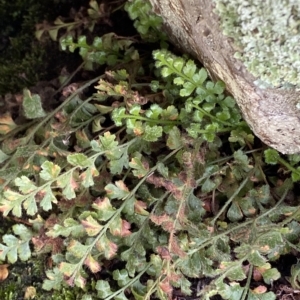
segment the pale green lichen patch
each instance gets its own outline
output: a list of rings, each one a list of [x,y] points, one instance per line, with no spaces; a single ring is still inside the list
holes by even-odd
[[[235,57],[241,59],[247,68],[254,76],[258,77],[261,86],[288,87],[292,85],[300,87],[300,0],[215,0],[216,4],[216,12],[220,17],[220,25],[225,35],[232,37],[239,51],[235,53]]]

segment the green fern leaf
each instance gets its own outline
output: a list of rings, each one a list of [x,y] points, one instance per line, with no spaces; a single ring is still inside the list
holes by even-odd
[[[62,226],[58,224],[55,224],[52,229],[47,232],[47,236],[55,238],[59,236],[67,237],[71,236],[75,238],[81,237],[85,232],[83,225],[81,224],[77,221],[71,218],[66,218],[68,219],[65,219]]]
[[[31,256],[31,250],[29,244],[33,235],[31,231],[28,228],[21,224],[17,224],[12,227],[14,235],[20,236],[18,238],[11,234],[5,234],[2,238],[4,244],[0,244],[0,260],[4,261],[7,259],[10,263],[14,263],[18,260],[18,256],[22,261],[27,261]]]
[[[42,107],[42,104],[40,96],[38,94],[32,95],[30,91],[28,89],[24,89],[23,92],[23,100],[22,104],[25,116],[27,117],[25,118],[31,119],[40,118],[46,116],[46,114]]]
[[[53,290],[60,290],[64,279],[63,274],[58,268],[54,268],[53,270],[48,270],[46,271],[46,275],[48,279],[44,280],[42,287],[43,289],[48,291]]]
[[[98,280],[96,284],[95,288],[98,292],[98,294],[97,294],[100,299],[105,299],[112,294],[113,294],[113,290],[112,292],[108,281],[100,280]]]

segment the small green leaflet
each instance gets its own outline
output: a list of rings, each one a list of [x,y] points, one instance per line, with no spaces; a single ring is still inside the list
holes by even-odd
[[[234,300],[240,300],[244,291],[245,288],[240,286],[239,282],[233,285],[224,284],[223,282],[218,282],[217,287],[219,293],[223,299]]]
[[[126,168],[128,168],[129,161],[128,156],[128,152],[127,154],[128,149],[127,146],[126,148],[120,149],[122,154],[120,158],[118,159],[111,160],[109,163],[109,167],[112,174],[116,175],[117,174],[121,174],[123,170],[124,166]]]
[[[6,155],[1,149],[0,152],[0,163],[1,163],[8,159],[10,156]]]
[[[90,236],[94,236],[98,234],[100,232],[103,227],[103,226],[98,223],[92,216],[88,216],[86,219],[81,221],[81,223],[85,229],[89,237]]]
[[[239,206],[237,201],[235,200],[234,200],[231,205],[229,209],[228,208],[227,216],[230,220],[232,222],[236,222],[243,218],[243,214]]]
[[[53,163],[48,161],[45,161],[41,166],[42,170],[40,173],[40,177],[45,180],[47,181],[51,180],[56,179],[59,174],[61,170],[61,168]]]
[[[121,174],[121,171],[122,173],[124,167],[128,167],[128,146],[123,147],[119,146],[118,147],[118,143],[115,139],[117,137],[109,132],[105,132],[103,136],[99,136],[99,141],[94,141],[96,140],[91,141],[91,146],[94,151],[99,152],[105,153],[105,155],[109,161],[109,167],[112,174]]]
[[[115,212],[116,209],[112,206],[110,200],[106,197],[102,199],[98,199],[93,203],[92,207],[97,211],[97,219],[100,221],[106,221],[110,219]]]
[[[41,99],[39,95],[37,94],[32,95],[30,91],[28,89],[24,89],[23,92],[23,100],[22,105],[24,112],[25,117],[29,119],[41,118],[42,117],[46,116],[46,114],[42,107]]]
[[[181,72],[185,62],[183,58],[179,57],[176,57],[173,62],[173,65],[175,69],[179,72]]]
[[[266,270],[266,271],[262,273],[264,281],[267,284],[271,284],[271,282],[273,282],[279,279],[280,277],[281,279],[281,274],[279,272],[276,268],[272,268],[268,270]]]
[[[145,114],[149,119],[153,119],[158,120],[163,110],[158,104],[152,104],[149,109],[145,112]]]
[[[110,260],[111,259],[116,255],[118,248],[118,246],[107,238],[106,235],[102,235],[98,241],[97,240],[96,246],[97,250],[101,253],[103,253],[105,258]]]
[[[139,300],[144,300],[147,292],[147,287],[142,284],[141,283],[138,279],[137,281],[135,281],[131,288],[131,291],[134,296],[134,299]],[[165,298],[159,298],[166,300],[167,298],[163,297]]]
[[[193,83],[189,82],[185,82],[183,85],[183,87],[180,91],[180,96],[185,97],[190,96],[194,91],[196,87]]]
[[[89,251],[89,246],[84,245],[79,242],[76,240],[72,240],[69,242],[68,249],[67,247],[68,252],[72,253],[75,257],[80,258],[84,257]]]
[[[60,272],[61,272],[65,275],[69,277],[71,277],[74,273],[75,272],[77,271],[78,265],[76,264],[74,264],[63,262],[61,264],[60,262],[59,268]]]
[[[123,291],[121,292],[113,298],[115,299],[113,300],[129,300],[125,295]]]
[[[37,188],[33,182],[25,176],[22,176],[15,179],[15,183],[18,187],[20,191],[24,194],[28,194],[32,192]]]
[[[57,185],[61,188],[63,189],[63,194],[68,200],[72,199],[76,197],[76,193],[75,193],[74,189],[77,188],[77,184],[74,178],[73,177],[73,172],[70,171],[66,173],[59,176],[59,177],[57,180]]]
[[[53,289],[54,290],[60,290],[63,282],[64,277],[63,274],[58,268],[54,268],[53,270],[48,270],[46,271],[46,275],[48,279],[44,280],[42,287],[45,290],[49,291]]]
[[[209,178],[207,178],[204,182],[202,186],[201,185],[201,190],[203,193],[207,193],[213,191],[215,188],[216,190],[217,185],[214,181]]]
[[[76,154],[71,154],[67,156],[67,161],[73,166],[77,167],[84,168],[92,166],[92,161],[85,155],[81,153],[74,153]]]
[[[101,299],[105,299],[113,293],[111,290],[110,286],[108,282],[103,280],[98,280],[96,284],[95,288],[98,292],[98,297]]]
[[[29,244],[30,240],[31,242],[32,232],[28,228],[21,224],[17,224],[12,227],[14,235],[8,234],[4,235],[2,238],[4,244],[0,244],[0,260],[3,261],[7,259],[9,263],[14,263],[18,260],[18,256],[21,261],[27,261],[31,256],[31,252]],[[15,237],[14,234],[20,237],[20,238]]]
[[[110,199],[122,199],[124,200],[130,193],[128,189],[122,180],[118,180],[120,181],[116,181],[115,184],[111,184],[111,183],[105,186],[105,190],[107,194]]]
[[[227,268],[226,275],[227,278],[231,281],[240,281],[245,279],[246,277],[245,271],[244,271],[242,266],[233,261],[231,262],[222,262],[222,266],[226,268]]]
[[[94,181],[93,178],[94,176],[98,176],[99,174],[98,170],[97,170],[94,165],[93,167],[90,167],[87,169],[80,175],[81,183],[85,188],[87,188],[94,185]]]
[[[82,237],[80,236],[84,235],[84,228],[82,224],[78,223],[79,222],[71,218],[68,218],[64,220],[63,226],[56,223],[52,229],[48,231],[47,236],[55,238],[59,236],[67,237],[71,235],[73,237]]]
[[[0,209],[3,213],[4,216],[7,216],[10,211],[12,211],[13,215],[19,217],[21,217],[22,213],[22,204],[25,199],[30,196],[25,195],[25,196],[19,193],[15,192],[11,190],[7,190],[3,192],[4,197],[5,198],[1,199],[1,204]]]
[[[291,270],[291,276],[289,280],[289,281],[294,289],[300,289],[300,266],[299,262],[296,264],[292,265]]]
[[[264,154],[266,163],[271,164],[277,164],[280,157],[279,154],[276,150],[272,149],[268,149],[264,151]]]
[[[198,252],[180,259],[179,266],[182,273],[187,276],[197,278],[199,273],[201,272],[201,273],[211,277],[215,275],[216,273],[215,269],[212,267],[213,263],[210,259],[210,258],[203,256],[205,255],[202,251],[198,251]]]
[[[129,166],[133,169],[133,173],[136,177],[141,178],[145,176],[146,176],[149,171],[149,167],[147,162],[144,161],[143,163],[141,160],[141,158],[137,157],[133,157],[135,158],[132,158],[129,164]]]
[[[99,136],[100,147],[101,151],[110,151],[118,146],[118,142],[114,139],[116,139],[116,136],[115,135],[110,133],[111,132],[105,132],[103,136]]]
[[[194,75],[197,69],[196,65],[195,65],[194,61],[190,60],[189,60],[185,63],[185,67],[184,65],[182,72],[183,70],[184,75],[189,76],[187,77],[192,78]]]
[[[122,287],[126,285],[131,279],[129,278],[127,270],[124,269],[120,270],[119,271],[118,269],[113,271],[113,279],[117,281],[119,286]]]
[[[146,124],[144,128],[144,134],[143,132],[142,138],[146,141],[150,142],[154,142],[158,140],[162,135],[163,131],[162,126],[156,126],[158,125],[151,126],[147,124]]]
[[[23,206],[25,210],[26,210],[28,214],[32,216],[33,215],[37,213],[37,205],[36,201],[35,196],[34,194],[30,194],[30,195],[26,197],[25,201],[23,202]]]

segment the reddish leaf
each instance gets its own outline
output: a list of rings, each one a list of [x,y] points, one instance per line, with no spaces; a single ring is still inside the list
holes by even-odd
[[[32,242],[34,246],[36,252],[40,252],[42,251],[46,252],[50,251],[54,254],[59,253],[62,251],[63,244],[63,240],[60,238],[59,237],[55,238],[49,237],[44,234],[46,233],[42,233],[36,237],[32,237]]]
[[[158,246],[156,249],[158,254],[160,255],[162,259],[170,261],[171,260],[171,256],[169,251],[166,247]]]
[[[258,282],[258,281],[262,281],[262,275],[258,268],[254,268],[253,273],[253,279]]]
[[[108,247],[105,252],[105,257],[109,259],[110,259],[116,255],[118,248],[117,244],[113,243],[114,242],[109,241]]]
[[[171,272],[168,276],[168,277],[170,281],[171,282],[176,284],[177,283],[181,280],[183,276],[175,273],[173,272]]]
[[[167,279],[163,280],[163,281],[159,283],[159,286],[162,291],[169,296],[171,296],[173,291],[173,288],[169,282],[169,281],[170,280]]]
[[[101,230],[103,226],[98,223],[95,219],[90,216],[89,215],[86,219],[81,221],[81,223],[85,229],[88,235],[91,236],[97,235]]]
[[[262,294],[266,292],[267,291],[267,287],[265,286],[259,285],[261,286],[256,287],[253,291],[254,294]]]
[[[180,257],[181,257],[181,258],[186,256],[186,253],[182,250],[178,244],[178,242],[175,236],[173,235],[171,235],[170,238],[170,243],[171,249],[170,249],[172,254],[174,254]]]
[[[131,234],[130,230],[129,230],[131,226],[129,222],[120,218],[116,218],[112,223],[111,221],[110,232],[113,234],[111,235],[119,236],[123,237],[128,236]]]
[[[127,221],[126,220],[122,220],[121,235],[123,237],[130,235],[131,233],[129,229],[131,228],[131,224]]]
[[[170,221],[170,217],[166,214],[159,216],[155,215],[151,215],[150,217],[151,221],[155,223],[157,225],[161,225],[163,223],[168,222]]]
[[[105,236],[103,236],[96,244],[96,248],[97,248],[99,252],[104,252],[104,255],[106,259],[111,259],[116,255],[118,248],[116,244],[112,242]]]
[[[79,184],[75,181],[73,177],[72,176],[70,183],[71,186],[73,190],[77,190],[79,188]]]
[[[161,225],[165,231],[166,230],[168,232],[172,232],[174,229],[174,222],[171,218],[171,217],[166,214],[160,216],[152,215],[150,217],[151,221],[157,225]]]
[[[89,254],[85,261],[85,265],[89,267],[89,268],[92,273],[96,273],[100,271],[101,269],[101,267],[99,263],[90,255]]]
[[[150,214],[148,213],[150,212],[146,211],[147,207],[147,204],[145,202],[141,201],[137,201],[139,200],[135,201],[134,206],[135,212],[138,214],[146,216]]]
[[[127,192],[129,191],[127,187],[123,181],[121,180],[117,181],[116,180],[115,184],[119,189],[124,191]]]
[[[74,279],[75,278],[71,277],[70,278],[66,280],[66,282],[69,286],[73,287],[74,285]]]
[[[111,209],[112,206],[109,199],[106,197],[102,198],[97,198],[95,202],[93,204],[93,208],[100,210]]]

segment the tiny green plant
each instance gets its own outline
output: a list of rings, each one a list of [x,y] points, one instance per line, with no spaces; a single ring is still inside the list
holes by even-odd
[[[94,28],[97,23],[101,23],[106,16],[107,18],[107,13],[103,4],[100,6],[96,0],[90,0],[86,15],[84,15],[81,11],[77,12],[75,17],[73,21],[69,22],[65,21],[62,17],[57,17],[52,26],[47,22],[45,20],[44,23],[36,25],[37,29],[35,35],[38,40],[41,40],[43,35],[47,32],[53,41],[57,41],[58,37],[59,31],[64,29],[68,33],[72,32],[74,33],[76,29],[87,29],[92,32]]]
[[[127,1],[125,5],[125,9],[128,13],[129,17],[134,21],[134,25],[141,37],[143,39],[149,42],[161,42],[166,40],[166,34],[161,30],[162,24],[162,18],[158,16],[153,12],[151,4],[147,1],[139,0],[132,1]]]
[[[73,41],[73,37],[69,35],[64,38],[62,38],[60,42],[62,50],[66,50],[67,48],[70,52],[74,52],[77,49],[79,49],[79,53],[84,61],[84,68],[88,70],[93,70],[96,65],[102,65],[106,64],[110,66],[116,65],[116,64],[121,62],[126,63],[133,60],[138,60],[139,58],[138,52],[132,47],[133,41],[126,38],[120,38],[113,33],[109,33],[100,37],[96,37],[91,45],[87,45],[86,36],[79,36],[77,43]]]

